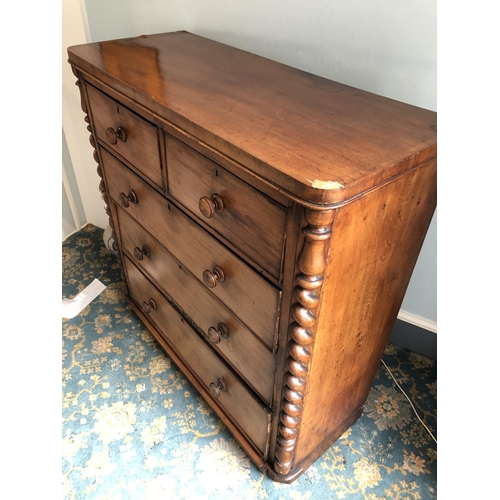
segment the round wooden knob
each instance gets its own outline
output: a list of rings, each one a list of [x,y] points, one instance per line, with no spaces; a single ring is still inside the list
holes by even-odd
[[[213,194],[211,198],[204,196],[200,198],[198,203],[199,209],[202,215],[207,218],[212,218],[216,213],[221,213],[224,209],[224,205],[221,197],[217,194]]]
[[[128,195],[122,192],[120,193],[119,198],[120,204],[125,208],[129,207],[129,202],[134,204],[138,204],[138,199],[136,193],[132,190],[130,190],[128,194]]]
[[[218,323],[217,327],[215,327],[211,326],[208,331],[208,337],[210,341],[214,344],[219,344],[221,340],[221,336],[223,338],[227,338],[229,334],[228,330],[224,323],[220,322],[222,323]]]
[[[144,244],[142,248],[136,247],[135,247],[133,252],[134,256],[137,260],[143,260],[143,256],[149,257],[150,255],[150,251],[148,247]]]
[[[108,127],[106,130],[106,137],[109,143],[113,145],[117,143],[117,135],[115,131],[112,127]]]
[[[221,392],[225,392],[227,391],[227,387],[224,381],[220,378],[218,378],[216,383],[212,382],[209,387],[211,395],[216,398],[220,397]]]
[[[117,133],[116,134],[118,139],[122,142],[126,142],[127,138],[127,134],[125,129],[121,126],[120,125],[117,129]]]
[[[106,137],[109,143],[113,145],[117,144],[117,140],[120,140],[122,142],[126,142],[127,138],[127,134],[125,129],[121,126],[119,126],[116,131],[111,127],[106,128]]]
[[[158,307],[157,306],[155,302],[151,297],[148,302],[143,301],[141,305],[143,311],[147,314],[151,313],[151,309],[155,309]]]
[[[223,271],[219,266],[215,266],[212,272],[206,269],[203,273],[203,281],[205,285],[209,288],[215,288],[218,281],[223,282],[225,281],[225,275]]]

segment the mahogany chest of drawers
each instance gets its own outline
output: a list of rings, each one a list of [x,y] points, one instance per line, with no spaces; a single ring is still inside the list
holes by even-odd
[[[436,113],[342,85],[186,32],[176,32],[69,47],[69,61],[76,76],[106,205],[133,309],[226,425],[258,468],[276,481],[292,482],[328,448],[361,414],[436,205]]]

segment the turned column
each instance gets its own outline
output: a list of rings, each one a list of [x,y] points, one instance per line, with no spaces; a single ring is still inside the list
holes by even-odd
[[[298,273],[295,277],[294,297],[295,301],[291,309],[291,316],[292,322],[289,327],[289,342],[287,347],[286,372],[284,379],[284,383],[274,468],[278,474],[285,475],[289,473],[293,465],[296,444],[300,428],[304,394],[307,383],[308,373],[308,367],[310,362],[317,320],[316,312],[320,301],[326,263],[328,245],[332,232],[331,228],[334,216],[334,210],[317,211],[310,209],[304,209],[304,216],[308,225],[302,229],[304,240],[303,246],[297,262]]]
[[[100,177],[99,190],[102,198],[105,204],[105,211],[108,216],[109,223],[113,240],[113,249],[116,253],[121,270],[121,276],[123,280],[125,279],[123,262],[118,248],[117,237],[115,230],[114,223],[111,213],[110,204],[105,185],[103,173],[99,157],[96,138],[91,126],[91,122],[89,117],[89,113],[85,96],[85,89],[84,89],[78,73],[73,66],[71,66],[74,74],[77,78],[75,85],[80,89],[81,105],[82,110],[85,114],[84,120],[87,124],[87,129],[90,134],[89,139],[90,144],[94,148],[93,157],[97,165],[97,173]],[[125,282],[125,292],[128,293],[128,289]]]

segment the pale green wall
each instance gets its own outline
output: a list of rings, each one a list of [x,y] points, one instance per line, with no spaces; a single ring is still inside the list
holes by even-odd
[[[435,0],[259,0],[247,1],[211,0],[85,0],[92,41],[178,30],[186,30],[349,85],[428,109],[436,110],[437,9]],[[436,216],[432,223],[401,309],[433,321],[437,321],[436,297],[437,239]]]

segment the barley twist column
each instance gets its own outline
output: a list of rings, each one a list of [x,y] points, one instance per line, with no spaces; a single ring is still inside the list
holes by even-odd
[[[331,228],[334,216],[334,210],[317,211],[310,209],[305,209],[304,215],[308,224],[302,231],[305,237],[303,247],[297,262],[298,273],[295,278],[294,303],[291,310],[292,323],[289,328],[289,343],[287,347],[286,372],[284,379],[284,384],[274,468],[278,474],[285,475],[289,473],[294,461],[295,451],[301,420],[303,400],[308,376],[308,371],[314,340],[317,318],[315,313],[320,301],[321,291],[324,279],[323,275],[326,267],[326,257],[328,245],[332,232]]]
[[[116,253],[121,270],[122,279],[125,279],[123,268],[123,264],[120,253],[118,249],[117,239],[115,231],[113,219],[111,215],[110,204],[106,191],[105,186],[102,169],[99,160],[99,156],[97,150],[97,143],[90,124],[90,119],[88,115],[88,111],[83,86],[78,74],[72,66],[73,73],[77,78],[75,85],[77,85],[80,91],[81,103],[81,107],[85,115],[84,120],[87,124],[87,129],[90,134],[89,141],[92,147],[94,148],[93,157],[97,165],[97,172],[100,178],[99,189],[102,198],[105,204],[105,211],[108,216],[109,223],[113,240],[113,249]],[[125,293],[129,292],[125,283]]]

